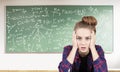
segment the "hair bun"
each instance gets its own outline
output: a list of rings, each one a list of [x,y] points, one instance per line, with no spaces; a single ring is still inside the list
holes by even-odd
[[[89,25],[96,26],[97,25],[97,21],[95,17],[91,16],[85,16],[82,18],[82,22],[87,23]]]

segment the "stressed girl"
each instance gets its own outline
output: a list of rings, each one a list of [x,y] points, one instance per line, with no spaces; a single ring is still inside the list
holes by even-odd
[[[81,21],[77,22],[75,25],[72,37],[72,45],[65,46],[64,48],[62,60],[59,64],[58,68],[59,70],[59,72],[108,72],[107,67],[106,60],[104,56],[104,52],[101,46],[100,45],[96,45],[95,43],[96,39],[95,41],[96,35],[96,29],[97,21],[95,17],[91,16],[84,16]]]

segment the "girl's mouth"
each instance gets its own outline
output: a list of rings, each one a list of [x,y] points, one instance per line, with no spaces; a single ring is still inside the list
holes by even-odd
[[[87,47],[81,47],[81,49],[83,52],[86,48]]]

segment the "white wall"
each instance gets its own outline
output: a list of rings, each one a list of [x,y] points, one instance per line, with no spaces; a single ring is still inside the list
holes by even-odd
[[[8,5],[113,5],[114,7],[114,15],[113,13],[114,17],[114,51],[110,54],[105,54],[106,59],[108,64],[108,68],[111,70],[119,69],[120,71],[120,48],[119,44],[120,38],[120,22],[119,18],[120,14],[120,0],[0,0],[0,70],[4,69],[11,70],[21,69],[25,70],[23,69],[36,70],[57,70],[58,65],[61,60],[62,54],[6,54],[5,51],[5,6]]]

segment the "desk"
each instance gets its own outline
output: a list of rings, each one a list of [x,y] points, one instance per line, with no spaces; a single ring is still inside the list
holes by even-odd
[[[0,72],[59,72],[56,70],[0,70]],[[120,70],[109,70],[109,72],[120,72]]]

